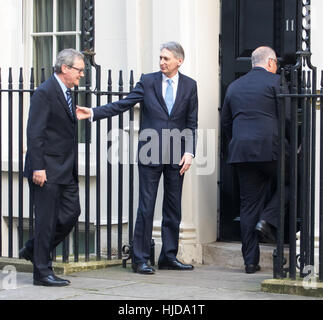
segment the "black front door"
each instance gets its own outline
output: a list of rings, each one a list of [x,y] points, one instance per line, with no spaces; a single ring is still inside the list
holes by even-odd
[[[279,60],[282,61],[285,56],[293,54],[297,51],[298,27],[299,23],[298,20],[299,14],[297,0],[222,0],[221,16],[222,20],[221,27],[222,27],[220,44],[221,50],[221,90],[222,104],[224,99],[226,90],[230,83],[251,69],[251,54],[253,50],[260,46],[270,46],[275,50]],[[226,164],[228,142],[221,133],[220,187],[220,223],[219,234],[220,240],[240,240],[239,208],[240,204],[239,195],[239,185],[236,173],[232,167]]]

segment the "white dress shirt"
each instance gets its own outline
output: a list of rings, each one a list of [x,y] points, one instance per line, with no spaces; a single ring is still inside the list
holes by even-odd
[[[67,101],[67,97],[66,92],[68,88],[66,86],[58,76],[55,72],[54,75],[60,86],[63,92],[65,98]]]
[[[173,101],[175,102],[177,91],[179,78],[179,74],[177,72],[176,75],[171,78],[169,78],[163,74],[162,75],[162,94],[164,99],[165,99],[166,91],[166,89],[168,85],[168,79],[170,79],[172,80],[172,84],[174,97]]]

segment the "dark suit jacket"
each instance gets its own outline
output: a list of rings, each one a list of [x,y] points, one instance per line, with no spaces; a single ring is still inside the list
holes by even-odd
[[[162,93],[162,72],[156,72],[149,74],[143,75],[132,91],[125,99],[118,101],[93,109],[93,121],[119,114],[127,110],[136,104],[141,102],[140,115],[140,129],[138,149],[139,163],[146,165],[172,164],[173,166],[177,166],[184,152],[188,152],[195,155],[196,141],[196,135],[198,112],[198,107],[197,88],[196,81],[180,73],[176,98],[170,116],[169,114]],[[171,132],[164,129],[178,129],[177,132],[183,134],[175,139],[170,139],[169,132]],[[148,157],[141,157],[147,153]],[[175,134],[176,130],[170,133]]]
[[[68,184],[73,181],[73,176],[77,181],[77,136],[78,138],[77,124],[74,105],[73,108],[74,117],[72,117],[64,95],[60,86],[55,77],[51,76],[49,79],[40,85],[32,96],[31,101],[27,126],[27,149],[24,175],[31,179],[34,170],[46,170],[47,179],[47,183]]]
[[[222,111],[221,120],[224,131],[229,140],[228,163],[261,162],[277,160],[279,143],[278,136],[278,110],[279,102],[276,96],[280,91],[280,76],[269,72],[264,69],[259,67],[255,67],[248,73],[235,81],[228,87]]]

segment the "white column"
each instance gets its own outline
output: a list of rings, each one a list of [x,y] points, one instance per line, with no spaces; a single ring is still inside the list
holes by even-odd
[[[180,71],[196,80],[198,84],[199,110],[199,134],[197,155],[191,168],[185,175],[182,200],[182,219],[180,231],[179,253],[178,258],[187,263],[194,262],[203,263],[202,244],[215,241],[217,236],[218,196],[218,154],[219,114],[218,110],[219,104],[219,86],[218,43],[220,24],[220,8],[219,1],[209,0],[173,0],[161,1],[153,0],[153,46],[156,53],[155,62],[157,66],[159,47],[161,43],[174,40],[180,42],[185,50],[186,58]],[[155,214],[155,219],[153,236],[156,241],[156,259],[158,257],[160,246],[161,202],[162,190],[159,190]],[[164,15],[160,14],[164,9],[168,13]]]
[[[186,59],[180,71],[198,81],[199,107],[199,128],[203,130],[200,134],[197,156],[192,167],[185,176],[183,189],[182,208],[182,220],[180,232],[179,258],[186,262],[202,262],[201,245],[203,243],[215,241],[217,236],[218,192],[217,182],[218,178],[218,157],[219,87],[218,42],[220,23],[220,0],[125,0],[112,1],[96,0],[96,62],[113,70],[124,69],[134,69],[136,81],[142,73],[147,73],[159,70],[159,53],[161,44],[168,41],[177,41],[182,44],[186,54]],[[153,235],[156,242],[156,259],[158,259],[161,243],[160,231],[162,210],[163,182],[161,178],[156,204]],[[138,189],[138,179],[136,179],[135,193]],[[114,74],[114,82],[117,80]],[[137,201],[137,193],[134,200]]]
[[[322,20],[320,18],[320,13],[323,9],[323,2],[319,0],[311,0],[311,48],[312,56],[311,61],[314,66],[317,67],[317,89],[319,90],[320,86],[321,76],[321,71],[323,68],[323,64],[322,57],[321,53],[323,49],[323,45],[321,39],[321,31],[323,24]],[[319,244],[319,195],[320,157],[320,117],[321,107],[320,110],[317,110],[316,117],[316,151],[315,184],[315,229],[314,238],[315,254],[314,258],[315,270],[318,274]],[[297,252],[300,253],[300,243],[298,239]],[[300,231],[298,234],[298,238],[300,237]],[[322,106],[322,102],[320,106]]]
[[[23,30],[22,26],[23,22],[23,6],[22,1],[16,0],[8,1],[0,0],[1,42],[0,61],[2,89],[8,89],[8,82],[9,68],[12,68],[13,89],[18,89],[20,68],[23,67],[24,58],[23,51],[24,45]],[[8,139],[5,138],[8,137],[8,95],[3,93],[2,100],[2,131],[0,133],[3,138],[1,147],[2,149],[2,169],[3,178],[2,183],[3,187],[2,204],[2,210],[3,214],[2,218],[2,252],[3,256],[7,256],[8,252],[8,229],[6,220],[3,218],[8,216],[8,198],[7,194],[8,176],[6,172],[8,169]],[[16,146],[18,142],[18,128],[18,118],[14,116],[18,113],[18,104],[13,102],[13,146]],[[13,170],[18,171],[18,150],[14,147],[13,152]],[[16,219],[13,220],[13,245],[17,244],[17,226]],[[17,194],[17,180],[15,173],[13,189],[14,195]],[[17,210],[17,203],[14,198],[13,203],[13,210],[15,217]],[[14,245],[13,250],[13,255],[17,257],[17,251]]]

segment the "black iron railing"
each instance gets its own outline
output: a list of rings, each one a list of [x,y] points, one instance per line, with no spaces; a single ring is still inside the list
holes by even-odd
[[[311,53],[307,51],[297,52],[297,64],[292,68],[291,77],[287,82],[283,69],[281,77],[283,89],[289,84],[289,92],[282,92],[279,96],[280,102],[279,109],[280,149],[278,179],[278,186],[280,193],[280,216],[277,233],[277,248],[274,252],[274,278],[283,278],[288,277],[295,280],[297,276],[296,268],[300,271],[299,276],[303,278],[308,275],[309,267],[313,270],[319,270],[319,280],[323,281],[323,240],[322,236],[323,230],[323,124],[323,114],[318,103],[322,101],[323,95],[323,73],[322,71],[321,90],[317,93],[317,70],[311,63],[310,59]],[[289,221],[289,264],[284,257],[284,238],[285,222],[288,215]],[[321,136],[319,143],[319,148],[317,148],[317,130],[320,130]],[[318,111],[321,117],[320,128],[317,128],[317,115]],[[286,131],[286,117],[290,118],[290,128]],[[319,181],[320,195],[317,200],[316,192]],[[319,200],[319,212],[316,212],[315,202]],[[319,247],[315,249],[315,242],[319,238]],[[286,148],[286,133],[289,138],[289,143]],[[320,154],[320,166],[318,162],[316,153]],[[286,196],[288,200],[288,206],[286,206]],[[315,216],[319,216],[319,220],[315,220]],[[315,234],[315,230],[319,230],[319,234]]]
[[[278,180],[280,195],[280,216],[277,234],[277,246],[273,255],[274,278],[297,278],[297,268],[301,278],[305,278],[310,273],[315,272],[311,276],[318,276],[319,281],[323,281],[323,142],[323,114],[321,110],[323,94],[323,71],[321,77],[321,90],[317,92],[317,69],[311,64],[311,0],[299,0],[299,11],[297,43],[300,51],[296,53],[297,62],[290,70],[290,78],[286,79],[284,69],[282,73],[282,88],[289,85],[289,92],[284,91],[279,95],[280,103],[279,109],[280,127],[280,150]],[[284,229],[287,215],[289,219],[289,264],[284,257]],[[286,108],[291,108],[287,115],[290,119],[290,127],[287,133],[290,137],[288,150],[285,149],[285,140]],[[320,116],[319,128],[317,128],[317,115],[318,111]],[[319,197],[316,191],[319,187]],[[289,201],[286,207],[286,197]],[[314,247],[317,242],[319,247]],[[315,207],[318,201],[318,209]]]
[[[91,133],[91,125],[90,121],[85,121],[85,161],[84,194],[80,194],[80,199],[85,199],[83,209],[84,219],[77,224],[73,231],[73,252],[70,252],[69,236],[64,241],[60,253],[54,251],[54,261],[57,255],[62,255],[63,262],[69,262],[72,255],[75,262],[79,261],[80,255],[84,255],[85,261],[89,261],[93,255],[98,260],[102,259],[102,252],[101,219],[106,219],[106,236],[107,250],[105,259],[122,258],[123,230],[123,217],[128,217],[128,238],[125,243],[131,243],[133,232],[134,196],[134,112],[133,108],[128,111],[129,116],[120,115],[118,124],[119,134],[119,163],[117,167],[117,185],[112,179],[116,168],[112,166],[108,151],[112,149],[112,141],[107,136],[113,127],[111,118],[96,122],[96,131]],[[35,90],[34,71],[32,67],[30,74],[29,89],[24,88],[23,69],[20,70],[18,87],[14,89],[13,73],[11,67],[9,71],[7,88],[3,88],[0,68],[0,132],[5,122],[7,126],[7,135],[0,135],[0,257],[5,255],[13,258],[27,239],[32,237],[34,232],[34,225],[32,195],[29,194],[29,188],[24,188],[23,168],[24,160],[24,147],[27,110],[23,109],[29,106],[29,101]],[[123,72],[119,73],[118,90],[113,91],[111,69],[107,75],[107,91],[101,90],[101,67],[96,65],[96,88],[91,90],[90,73],[90,66],[86,71],[85,87],[74,88],[74,100],[77,105],[81,99],[89,107],[94,100],[96,106],[122,98],[132,90],[134,85],[133,71],[131,71],[129,81],[129,92],[124,91]],[[93,161],[96,167],[94,179],[96,187],[95,197],[91,198],[90,187],[91,176],[90,171],[92,157],[90,157],[91,135],[96,142],[96,153]],[[112,243],[113,217],[117,217],[118,224],[117,231],[117,248],[113,252]],[[124,148],[129,150],[129,162],[122,161]],[[107,149],[102,151],[101,142],[102,135],[107,138]],[[107,124],[107,133],[102,134],[101,124],[105,120]],[[7,143],[8,155],[4,157],[2,145]],[[117,202],[117,214],[112,213],[113,201]],[[118,190],[117,199],[112,197],[112,190]],[[8,232],[3,232],[2,224],[5,220]],[[102,166],[107,166],[106,177],[102,174]],[[124,205],[125,194],[129,199],[128,207]],[[125,131],[129,138],[124,142],[122,136]],[[45,81],[45,73],[43,68],[41,82]],[[4,199],[4,192],[7,188],[8,198]],[[3,205],[5,200],[9,202],[5,210]],[[95,212],[90,212],[92,207],[95,201]],[[103,201],[106,201],[104,213],[102,206]],[[107,197],[101,198],[103,190]],[[125,183],[125,172],[129,176]],[[8,243],[8,248],[4,248],[4,243]],[[91,241],[94,232],[95,242]],[[2,185],[5,178],[7,186]],[[101,158],[107,159],[101,164]],[[5,169],[3,163],[9,163]],[[14,165],[18,161],[18,168]],[[8,114],[5,119],[3,114]],[[127,131],[123,130],[127,126]],[[15,229],[18,222],[17,231]],[[84,233],[80,234],[84,229]]]

